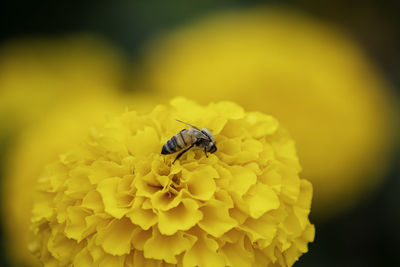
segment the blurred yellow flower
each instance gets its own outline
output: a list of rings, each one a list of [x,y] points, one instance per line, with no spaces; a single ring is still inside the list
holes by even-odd
[[[29,227],[32,207],[32,195],[38,178],[43,168],[47,163],[57,159],[60,153],[70,149],[74,144],[82,142],[89,131],[91,125],[101,124],[105,122],[108,116],[121,112],[123,108],[122,101],[116,96],[95,94],[86,98],[77,98],[73,106],[66,107],[62,110],[55,111],[36,123],[34,127],[29,127],[19,134],[8,156],[2,191],[4,219],[3,223],[4,231],[7,242],[7,250],[10,254],[11,262],[17,266],[25,265],[32,266],[39,266],[39,262],[29,251],[27,247],[27,235]]]
[[[312,184],[298,176],[300,169],[293,142],[285,131],[273,117],[257,112],[246,112],[233,102],[220,102],[202,106],[182,98],[175,98],[169,106],[159,105],[151,112],[144,115],[129,111],[111,120],[102,127],[93,129],[87,141],[80,146],[62,155],[45,169],[39,179],[37,195],[34,200],[32,223],[33,237],[29,247],[45,265],[104,266],[170,266],[176,264],[183,266],[291,266],[307,249],[307,244],[314,239],[314,228],[308,220],[312,194]],[[177,118],[212,130],[219,150],[205,158],[203,151],[192,149],[172,165],[175,155],[160,155],[162,146],[170,137],[182,129],[182,124],[175,122]]]
[[[150,87],[158,94],[173,96],[180,95],[196,99],[202,103],[219,100],[234,100],[249,110],[259,110],[275,116],[286,126],[297,143],[305,177],[309,178],[315,186],[315,210],[318,217],[330,216],[351,206],[382,179],[388,155],[389,130],[387,85],[377,71],[366,58],[360,48],[339,31],[303,15],[284,9],[251,9],[246,11],[230,12],[211,16],[200,22],[186,27],[171,34],[150,46],[146,62]]]
[[[124,64],[120,55],[106,43],[91,36],[82,35],[80,36],[73,36],[56,39],[20,39],[8,42],[0,47],[0,132],[4,131],[6,127],[13,128],[33,123],[42,117],[47,115],[49,110],[65,105],[72,105],[76,99],[83,95],[92,95],[101,92],[110,92],[119,88],[122,80]]]
[[[10,152],[6,158],[2,191],[3,205],[4,231],[7,241],[7,250],[14,266],[29,266],[38,265],[37,259],[33,257],[27,248],[27,236],[32,206],[31,194],[41,170],[46,163],[56,159],[58,154],[70,148],[71,144],[79,142],[88,132],[90,125],[103,122],[106,114],[122,111],[127,103],[118,93],[123,73],[123,61],[115,50],[100,40],[92,37],[82,35],[53,39],[23,39],[10,42],[0,47],[0,141],[4,141],[5,136],[9,135],[13,138],[8,146]],[[139,103],[135,98],[129,98],[134,103]]]

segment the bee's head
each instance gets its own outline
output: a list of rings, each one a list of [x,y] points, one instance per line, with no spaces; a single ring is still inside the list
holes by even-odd
[[[217,147],[216,147],[215,143],[212,143],[211,147],[209,148],[209,152],[212,153],[213,153],[217,151]]]

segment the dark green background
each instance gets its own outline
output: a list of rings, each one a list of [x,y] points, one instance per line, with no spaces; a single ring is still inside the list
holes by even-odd
[[[12,38],[31,36],[55,37],[70,33],[89,32],[99,34],[121,49],[129,60],[140,61],[142,46],[146,40],[211,12],[263,4],[288,6],[302,11],[345,29],[356,39],[375,63],[381,68],[398,95],[400,84],[400,1],[343,1],[318,1],[314,0],[292,1],[260,1],[256,0],[214,1],[209,0],[197,1],[164,1],[160,0],[140,1],[117,0],[113,1],[96,1],[92,0],[80,1],[33,1],[23,0],[21,1],[3,1],[0,5],[0,44]],[[400,266],[400,258],[397,254],[400,248],[400,156],[399,149],[394,148],[392,168],[383,185],[376,193],[351,211],[327,223],[321,223],[312,218],[316,226],[316,240],[310,246],[310,252],[303,256],[294,266],[350,266],[354,267],[391,266]],[[4,143],[0,143],[0,162],[2,162],[13,140],[12,134]],[[3,251],[7,245],[1,238],[0,266],[10,266]]]

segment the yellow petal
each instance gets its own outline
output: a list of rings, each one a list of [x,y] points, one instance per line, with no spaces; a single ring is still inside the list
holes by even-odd
[[[73,240],[67,238],[60,232],[55,231],[57,232],[53,234],[52,234],[49,239],[48,244],[48,248],[51,254],[58,260],[62,263],[64,262],[64,263],[68,262],[73,255],[74,251],[75,250],[77,246],[77,242]]]
[[[241,144],[240,140],[229,139],[231,140],[226,140],[219,142],[218,143],[218,156],[222,162],[224,162],[231,165],[235,165],[237,159],[239,154],[241,151]]]
[[[263,162],[268,162],[274,159],[275,157],[274,150],[272,146],[265,140],[261,140],[263,144],[263,150],[259,155],[259,160],[261,160]]]
[[[94,188],[93,187],[88,178],[89,174],[91,173],[89,168],[85,168],[81,167],[82,168],[77,168],[69,172],[70,179],[68,180],[67,184],[67,188],[65,192],[65,193],[71,197],[80,198],[84,197],[88,191],[89,191]]]
[[[150,237],[151,238],[153,230],[152,229],[146,230],[142,230],[142,229],[137,227],[137,228],[134,229],[132,239],[132,246],[137,250],[143,251],[144,249],[144,245],[147,241]]]
[[[268,211],[278,208],[280,204],[278,196],[275,193],[270,187],[264,184],[258,183],[251,187],[247,193],[243,197],[243,199],[247,204],[249,208],[249,215],[256,219],[258,218]]]
[[[84,232],[81,234],[81,238],[85,238],[90,235],[96,232],[98,227],[100,227],[104,221],[105,218],[101,218],[100,216],[92,215],[85,217],[85,223],[86,227]]]
[[[37,194],[37,199],[35,203],[34,204],[32,212],[32,220],[33,222],[37,222],[43,219],[48,219],[53,215],[54,209],[53,205],[52,200],[54,193],[47,193],[41,192]]]
[[[226,189],[229,188],[229,184],[232,179],[233,176],[231,172],[224,166],[216,165],[215,168],[218,171],[220,178],[215,181],[217,185],[218,188]]]
[[[151,199],[151,202],[154,208],[163,211],[169,210],[176,207],[181,203],[183,191],[180,191],[178,195],[175,195],[165,189],[166,190],[159,191],[154,194]]]
[[[187,250],[192,246],[196,239],[195,237],[181,232],[179,232],[171,236],[167,236],[161,235],[157,229],[153,227],[153,235],[144,245],[144,257],[153,259],[162,260],[168,263],[176,264],[177,260],[176,256]]]
[[[309,210],[311,205],[313,188],[311,183],[308,181],[304,179],[301,179],[300,188],[300,193],[296,206],[298,206],[304,209],[305,209]]]
[[[226,262],[227,260],[227,265],[235,267],[250,267],[254,265],[254,259],[253,250],[249,251],[245,246],[244,242],[244,237],[242,236],[243,237],[236,242],[234,243],[227,243],[222,249],[223,252],[225,256]]]
[[[259,176],[259,180],[263,183],[270,186],[275,192],[279,194],[281,191],[282,183],[282,179],[281,174],[279,174],[277,170],[275,170],[273,165],[271,164],[270,166],[265,169],[263,173]]]
[[[275,236],[277,231],[278,223],[276,219],[270,215],[266,214],[261,217],[257,219],[248,218],[244,224],[238,227],[249,234],[248,235],[251,241],[254,242],[260,241],[261,248],[263,248],[270,244]]]
[[[137,190],[136,192],[136,196],[151,197],[158,191],[162,190],[163,188],[159,183],[153,173],[149,173],[144,176],[139,176],[135,177],[134,182],[133,181],[134,186]]]
[[[161,234],[170,235],[175,234],[179,230],[187,230],[194,226],[201,220],[203,216],[202,212],[198,209],[199,207],[196,201],[191,199],[182,199],[181,203],[178,206],[167,211],[160,211],[159,216],[158,228],[159,228]]]
[[[151,165],[151,171],[157,176],[168,176],[169,173],[170,175],[170,167],[166,164],[164,160],[160,158],[159,158],[154,159]]]
[[[228,120],[221,132],[221,135],[227,137],[229,141],[229,139],[231,139],[244,136],[246,131],[244,126],[246,125],[244,121],[242,120]]]
[[[260,138],[264,136],[273,134],[277,129],[279,125],[278,121],[274,118],[271,116],[269,116],[259,112],[250,112],[246,117],[246,121],[251,125],[250,128],[249,132],[251,132],[253,137],[258,138]]]
[[[218,243],[213,239],[208,237],[204,234],[200,234],[200,237],[191,249],[187,252],[185,254],[183,258],[183,266],[194,267],[194,266],[205,267],[213,267],[226,266],[225,261],[223,256],[220,252]]]
[[[101,267],[108,267],[112,266],[119,267],[124,267],[125,258],[125,254],[124,256],[116,256],[105,254],[103,258],[98,262],[98,266]]]
[[[128,211],[129,199],[128,202],[124,199],[118,196],[117,190],[119,182],[122,178],[114,177],[105,179],[97,185],[97,190],[100,194],[102,198],[106,212],[118,219],[122,218]]]
[[[286,203],[293,204],[296,202],[299,196],[300,190],[300,180],[297,173],[292,169],[288,168],[284,169],[280,168],[279,172],[281,173],[282,179],[282,187],[281,196],[282,198]]]
[[[115,177],[122,177],[125,175],[130,174],[129,169],[125,166],[117,164],[116,162],[103,160],[97,160],[92,163],[91,168],[92,172],[89,176],[90,182],[93,184],[97,184],[106,178]]]
[[[95,212],[96,213],[100,212],[104,210],[104,207],[101,196],[98,191],[94,190],[90,190],[83,199],[82,202],[81,206],[85,208],[89,209]]]
[[[221,132],[228,120],[225,118],[221,116],[214,118],[210,121],[207,122],[207,125],[204,126],[208,128],[209,129],[211,129],[214,136],[219,134]]]
[[[91,214],[84,209],[84,208],[77,206],[76,207],[72,206],[73,207],[68,207],[67,212],[68,215],[67,218],[65,229],[65,233],[68,238],[74,239],[78,241],[79,242],[81,241],[82,235],[86,229],[86,225],[85,220],[86,216],[90,215]]]
[[[214,181],[215,178],[219,178],[219,174],[215,169],[210,166],[208,166],[196,170],[192,172],[187,180],[186,184],[187,184],[190,195],[197,199],[201,200],[206,201],[210,199],[214,193],[216,189],[216,185]]]
[[[275,153],[276,159],[277,159],[281,162],[283,162],[287,167],[291,166],[292,167],[298,171],[302,170],[301,169],[297,156],[297,153],[295,147],[294,142],[292,139],[285,137],[287,138],[281,138],[271,141],[271,145],[273,148]],[[286,131],[282,128],[281,128],[277,131],[277,135],[287,135]]]
[[[163,267],[163,263],[157,260],[149,259],[150,258],[145,258],[142,251],[138,251],[136,250],[134,251],[133,260],[133,267]]]
[[[98,235],[94,235],[93,237],[88,239],[87,242],[87,244],[88,250],[95,263],[99,260],[104,256],[104,250],[101,246],[96,244],[96,236]]]
[[[133,235],[133,231],[135,227],[128,218],[124,218],[120,220],[115,219],[103,229],[99,229],[96,240],[96,244],[101,245],[104,251],[112,255],[120,255],[129,254],[131,247],[131,240]]]
[[[73,263],[74,267],[82,267],[93,266],[93,259],[88,251],[88,250],[89,249],[85,248],[78,253],[76,255],[73,260]]]
[[[237,225],[237,221],[230,217],[229,210],[229,206],[224,202],[216,200],[211,200],[202,207],[200,209],[203,214],[203,218],[198,225],[207,233],[216,237],[219,237]]]
[[[295,214],[296,213],[292,212],[288,214],[283,223],[283,228],[286,233],[292,235],[296,236],[300,235],[303,230],[302,227],[302,225],[298,218]]]
[[[134,224],[139,225],[142,229],[147,230],[157,222],[157,216],[152,210],[148,209],[144,209],[140,207],[141,208],[136,208],[128,212],[126,215],[131,221]]]
[[[235,161],[236,164],[242,164],[258,160],[260,158],[259,155],[262,151],[263,150],[263,146],[261,142],[254,139],[250,139],[243,141],[241,144],[241,150],[237,155],[237,157]]]
[[[143,130],[139,130],[134,136],[129,136],[127,142],[129,151],[136,157],[146,157],[154,153],[160,153],[160,139],[155,130],[149,127],[145,127]]]
[[[246,193],[250,187],[252,185],[256,183],[257,178],[254,172],[244,167],[240,166],[233,166],[229,168],[229,169],[232,174],[232,178],[229,185],[229,189],[239,195],[242,195]]]
[[[244,109],[240,106],[233,102],[227,101],[222,101],[212,105],[212,107],[216,110],[216,114],[225,116],[230,119],[239,119],[243,118],[245,114]]]

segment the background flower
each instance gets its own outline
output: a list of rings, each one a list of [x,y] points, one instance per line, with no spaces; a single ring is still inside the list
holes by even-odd
[[[82,35],[55,39],[34,39],[14,41],[2,46],[0,52],[0,143],[9,140],[1,191],[3,220],[2,227],[7,243],[6,250],[13,266],[36,266],[40,263],[27,249],[27,236],[32,206],[32,193],[39,175],[45,164],[57,158],[58,154],[70,148],[72,144],[80,143],[88,133],[91,125],[104,122],[107,116],[123,110],[129,106],[142,107],[150,102],[146,102],[136,106],[138,96],[130,96],[123,100],[120,90],[123,73],[122,69],[123,63],[117,51],[102,41],[92,37]]]
[[[146,61],[150,87],[157,94],[187,96],[203,102],[225,99],[236,101],[249,110],[260,110],[277,117],[290,131],[297,143],[305,177],[309,178],[315,186],[314,215],[320,219],[336,215],[354,205],[382,180],[388,165],[391,125],[394,118],[390,118],[390,98],[386,83],[377,69],[372,66],[360,48],[343,32],[297,12],[284,9],[262,9],[261,8],[227,12],[208,17],[156,40],[149,46]]]
[[[32,208],[32,193],[36,185],[37,179],[45,164],[56,159],[59,153],[69,149],[75,144],[80,143],[88,133],[91,126],[103,122],[112,114],[123,110],[123,101],[116,96],[111,97],[111,95],[103,96],[97,94],[88,98],[78,98],[72,106],[64,106],[63,110],[54,111],[31,127],[25,129],[14,142],[14,146],[10,150],[8,158],[6,162],[5,179],[3,183],[2,196],[3,225],[7,241],[7,250],[15,266],[26,265],[32,265],[39,266],[39,263],[27,249],[27,237]]]
[[[111,120],[102,127],[93,129],[85,144],[67,153],[60,155],[58,160],[48,166],[40,177],[38,187],[39,192],[34,201],[32,223],[33,237],[30,247],[44,264],[84,266],[143,266],[147,264],[182,264],[186,266],[238,266],[267,265],[291,266],[307,249],[307,243],[314,239],[314,228],[308,220],[312,194],[311,184],[298,176],[300,169],[293,142],[286,132],[273,117],[257,112],[245,112],[242,108],[231,102],[223,102],[202,106],[181,98],[172,100],[170,107],[159,105],[150,113],[143,115],[130,111]],[[201,150],[191,150],[173,165],[174,155],[160,155],[161,146],[183,127],[175,118],[212,129],[219,151],[206,157]]]
[[[118,52],[105,42],[92,36],[84,34],[58,38],[24,38],[3,43],[0,50],[0,135],[6,133],[14,134],[18,128],[34,123],[47,115],[49,111],[66,106],[72,106],[77,99],[91,96],[95,94],[104,94],[115,91],[120,88],[122,82],[124,61]]]

